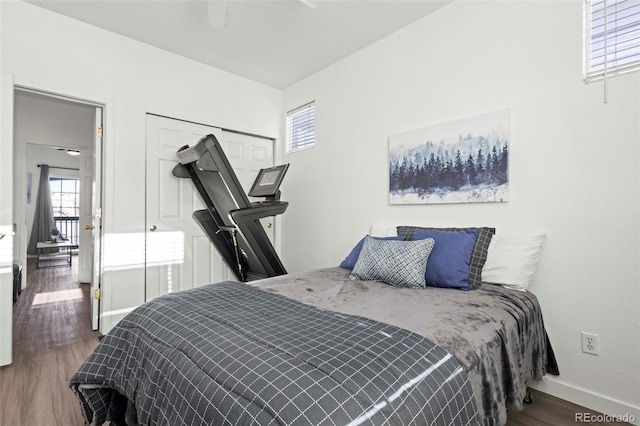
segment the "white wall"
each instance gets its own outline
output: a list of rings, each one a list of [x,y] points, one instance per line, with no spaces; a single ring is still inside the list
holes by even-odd
[[[408,27],[283,91],[285,111],[315,99],[317,148],[285,156],[291,164],[282,194],[291,204],[283,219],[283,258],[290,271],[337,265],[373,223],[446,226],[496,226],[497,232],[542,231],[549,233],[531,290],[539,297],[549,335],[558,359],[561,375],[537,385],[549,392],[609,413],[634,412],[640,420],[640,276],[638,262],[640,251],[639,177],[640,113],[640,72],[616,78],[609,82],[609,103],[603,103],[603,83],[585,84],[581,81],[582,3],[578,1],[516,2],[456,1]],[[388,139],[390,135],[509,107],[511,116],[510,163],[510,201],[503,204],[473,204],[389,206],[388,201]],[[597,333],[600,340],[600,356],[581,354],[580,331]]]
[[[6,82],[12,78],[15,84],[59,93],[106,104],[104,182],[105,186],[103,234],[126,233],[143,236],[145,229],[145,113],[151,112],[225,128],[273,137],[280,134],[282,99],[280,91],[177,56],[22,2],[1,1],[1,44],[2,98],[9,95]],[[144,268],[104,272],[101,329],[105,333],[130,309],[144,301]],[[11,153],[11,140],[3,137],[0,148]],[[10,124],[3,113],[0,124],[4,135]],[[144,256],[143,244],[132,248],[134,256]],[[2,181],[2,194],[9,193]],[[7,303],[0,294],[0,306]]]

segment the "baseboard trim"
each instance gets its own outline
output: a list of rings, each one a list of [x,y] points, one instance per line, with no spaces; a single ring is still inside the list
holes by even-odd
[[[625,419],[634,425],[638,425],[640,420],[640,407],[624,402],[620,401],[568,384],[549,376],[545,376],[543,380],[531,382],[531,387],[537,390],[604,414],[612,416],[626,416]]]

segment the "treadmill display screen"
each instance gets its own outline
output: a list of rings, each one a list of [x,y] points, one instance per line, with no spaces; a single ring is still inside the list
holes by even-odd
[[[268,171],[262,175],[262,177],[258,185],[259,186],[261,187],[269,185],[274,185],[277,181],[277,179],[281,173],[280,171]]]
[[[289,165],[290,164],[285,164],[281,165],[263,169],[261,169],[256,178],[248,195],[252,197],[270,197],[275,196],[278,191]]]

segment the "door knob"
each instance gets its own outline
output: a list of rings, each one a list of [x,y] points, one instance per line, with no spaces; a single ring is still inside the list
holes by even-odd
[[[157,226],[156,225],[152,225],[149,229],[151,230],[149,231],[153,231],[152,232],[157,230]]]
[[[270,228],[268,229],[272,228],[272,223],[268,223],[267,226],[267,228]]]
[[[86,225],[85,225],[84,229],[87,230],[92,230],[96,227],[94,225],[90,224]]]

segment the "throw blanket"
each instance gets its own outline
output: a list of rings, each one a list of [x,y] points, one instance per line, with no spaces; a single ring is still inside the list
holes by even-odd
[[[70,385],[80,400],[86,422],[100,425],[108,419],[115,425],[126,424],[126,419],[146,425],[336,425],[359,424],[472,425],[479,424],[472,390],[465,372],[453,356],[418,334],[366,318],[336,313],[308,305],[240,283],[224,282],[159,297],[141,306],[124,318],[100,343],[94,352],[73,376]]]
[[[335,312],[363,316],[415,332],[434,342],[456,357],[469,376],[481,420],[485,426],[499,426],[507,424],[507,410],[522,410],[528,383],[542,378],[545,373],[558,374],[558,368],[544,327],[540,305],[533,293],[507,289],[497,285],[484,284],[479,288],[468,292],[443,288],[428,287],[424,289],[399,288],[381,282],[349,280],[349,270],[335,267],[301,272],[250,282],[256,287]]]

